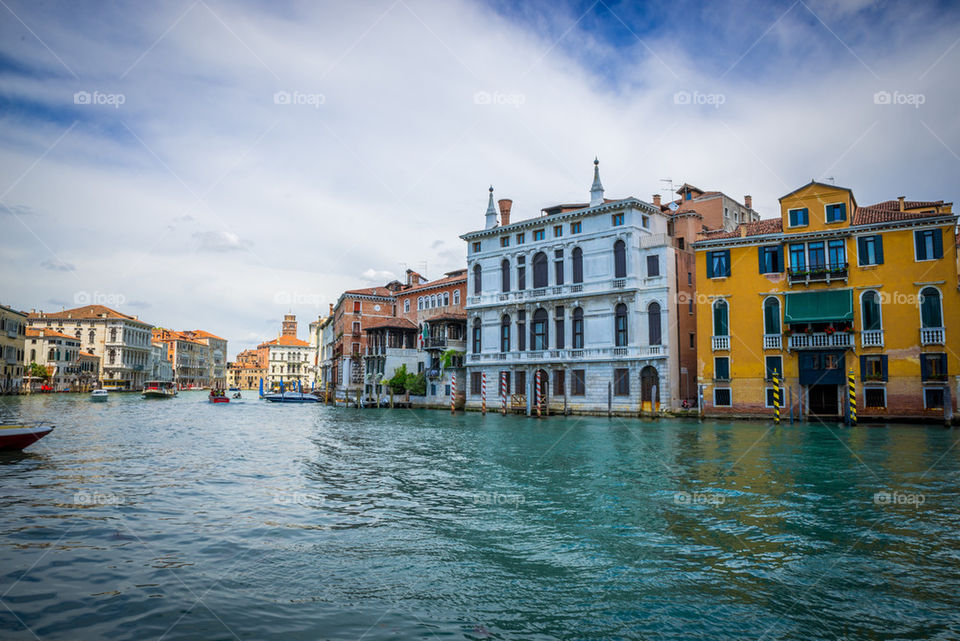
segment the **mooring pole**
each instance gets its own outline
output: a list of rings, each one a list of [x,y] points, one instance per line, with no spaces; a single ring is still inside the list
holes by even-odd
[[[856,426],[857,422],[856,390],[854,371],[851,367],[848,374],[848,386],[849,416],[850,426]]]

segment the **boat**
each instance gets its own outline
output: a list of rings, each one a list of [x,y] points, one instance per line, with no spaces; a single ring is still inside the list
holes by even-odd
[[[209,401],[212,403],[228,403],[231,401],[222,390],[211,390],[209,397]]]
[[[142,398],[171,398],[177,395],[176,387],[172,381],[147,381],[144,386],[142,393]]]
[[[109,398],[109,392],[105,389],[96,389],[91,392],[90,396],[90,400],[96,402],[106,402]]]
[[[242,390],[238,387],[230,387],[229,386],[228,391],[233,392],[239,392]]]
[[[264,395],[264,399],[270,402],[297,403],[317,403],[320,399],[316,396],[308,393],[296,392],[277,392]]]
[[[0,451],[17,451],[22,450],[50,433],[55,427],[48,424],[13,424],[11,425],[0,425]]]
[[[241,393],[238,391],[237,391],[232,394],[232,399],[241,399],[242,397]]]

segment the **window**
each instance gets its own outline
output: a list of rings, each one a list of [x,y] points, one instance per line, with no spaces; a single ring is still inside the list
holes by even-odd
[[[482,272],[480,264],[476,264],[473,269],[473,275],[474,295],[479,296],[482,290]]]
[[[481,322],[479,318],[475,318],[473,323],[472,348],[472,352],[478,355],[481,351]]]
[[[361,312],[361,301],[354,301],[353,304],[353,313],[356,314],[360,314]]]
[[[707,252],[707,278],[713,278],[730,277],[730,254],[729,250],[719,250]]]
[[[725,381],[730,380],[729,357],[714,357],[714,380]]]
[[[583,349],[584,345],[584,325],[583,312],[582,308],[578,307],[573,310],[572,331],[572,349]]]
[[[629,385],[629,370],[625,368],[619,368],[614,370],[614,396],[629,396],[630,392]]]
[[[776,388],[769,387],[765,389],[765,407],[772,408],[776,406]]]
[[[406,313],[410,312],[410,299],[405,299],[404,301],[403,310],[404,308],[404,313]]]
[[[479,396],[481,392],[482,382],[482,376],[481,372],[472,372],[470,380],[470,392],[472,396]]]
[[[656,255],[649,255],[646,257],[647,277],[650,278],[656,277],[660,275],[659,257]]]
[[[553,234],[555,238],[557,238],[562,237],[563,233],[563,230],[562,225],[558,225],[553,227]]]
[[[500,335],[500,349],[501,353],[505,353],[510,352],[511,347],[510,334],[511,320],[509,315],[505,315],[501,318]]]
[[[540,230],[534,230],[533,235],[533,240],[536,241],[540,241],[544,240],[545,236],[545,233],[543,229],[538,229]]]
[[[556,396],[566,396],[565,371],[561,369],[553,370],[553,394]]]
[[[759,269],[761,274],[772,273],[779,273],[783,271],[783,251],[782,246],[763,246],[758,248],[759,254]]]
[[[649,228],[649,217],[645,215],[641,217],[641,223],[643,228]]]
[[[563,250],[559,249],[555,251],[555,285],[563,285],[564,281],[564,271]]]
[[[691,332],[690,334],[689,332],[689,345],[690,349],[695,349],[695,333]]]
[[[876,235],[858,237],[858,258],[860,266],[883,264],[883,250],[882,235]]]
[[[716,300],[713,306],[713,336],[729,336],[728,323],[728,304],[723,300]]]
[[[564,307],[558,305],[555,309],[555,345],[556,349],[563,349],[565,346],[565,330]]]
[[[824,248],[824,242],[816,242],[814,243],[809,243],[807,247],[808,257],[810,268],[811,270],[818,269],[822,269],[826,266]]]
[[[692,272],[688,271],[687,275],[687,279],[688,285],[692,285]]]
[[[626,258],[626,246],[623,240],[617,240],[614,244],[614,278],[625,278],[627,273]]]
[[[472,245],[472,252],[477,253],[481,251],[481,243],[479,242],[473,242]]]
[[[525,256],[517,256],[517,289],[521,291],[525,289],[526,277]]]
[[[359,321],[354,321],[352,324],[352,334],[360,334],[361,330],[361,325]]]
[[[442,297],[442,304],[444,307],[449,306],[449,292],[443,292]]]
[[[627,306],[623,303],[618,303],[615,309],[615,345],[618,347],[624,347],[628,345]]]
[[[922,230],[914,232],[915,246],[915,255],[917,261],[940,259],[943,255],[942,238],[942,229],[938,229]]]
[[[922,381],[947,381],[947,355],[944,353],[922,353],[920,362],[921,366],[921,377]]]
[[[502,292],[506,293],[510,291],[510,265],[509,260],[504,259],[501,264],[501,282]]]
[[[860,355],[860,375],[861,381],[887,381],[887,355]]]
[[[844,221],[846,218],[846,207],[845,203],[836,203],[832,204],[825,205],[825,218],[827,223],[832,223]]]
[[[942,409],[944,406],[944,392],[943,388],[931,387],[933,388],[924,388],[924,409]]]
[[[624,217],[623,213],[617,213],[612,215],[612,224],[614,227],[618,226],[622,226],[624,223]]]
[[[881,387],[879,388],[865,388],[864,393],[865,407],[873,409],[884,409],[886,406],[886,389]]]
[[[845,244],[845,240],[830,240],[828,244],[829,266],[846,266]]]
[[[730,388],[714,388],[714,401],[713,403],[715,407],[731,407],[731,392]]]
[[[649,345],[661,345],[661,334],[662,330],[661,323],[661,306],[656,302],[652,302],[648,307],[648,331]]]
[[[805,248],[805,244],[791,244],[790,249],[790,266],[793,271],[796,272],[804,271],[806,269]]]
[[[514,385],[514,394],[526,394],[526,371],[518,371],[515,378]]]
[[[694,315],[694,302],[692,298],[688,301],[688,314],[692,315],[693,313]]]
[[[508,236],[502,236],[500,240],[501,247],[509,247],[510,243],[510,237]]]
[[[460,303],[460,291],[456,289],[453,293],[453,305],[457,307]]]
[[[835,354],[824,354],[822,361],[823,365],[823,369],[830,370],[834,370],[839,368],[839,357]]]
[[[788,211],[789,227],[805,226],[809,224],[809,214],[807,208],[802,208],[798,209],[793,209]]]
[[[517,245],[521,245],[525,243],[525,233],[518,233],[516,236],[516,243]]]
[[[116,342],[117,338],[117,328],[111,328],[110,331],[110,342]]]
[[[943,327],[942,316],[942,311],[939,291],[932,287],[922,289],[920,297],[921,325],[922,328],[939,328]]]
[[[581,233],[582,229],[582,223],[580,222],[575,222],[570,224],[571,230],[571,234],[577,234]]]
[[[542,252],[538,252],[533,259],[533,287],[536,289],[547,287],[547,259],[546,254]]]
[[[682,250],[683,249],[685,248],[685,240],[682,236],[677,239],[678,248]]]
[[[518,310],[517,330],[518,340],[517,339],[518,350],[523,351],[526,349],[526,312],[523,310]]]
[[[778,299],[773,297],[768,297],[763,304],[764,328],[764,333],[768,335],[781,334],[781,326],[780,303]]]
[[[861,295],[861,303],[862,329],[866,331],[873,330],[878,330],[882,329],[881,320],[880,300],[876,291],[868,290]]]
[[[353,342],[352,345],[352,354],[357,357],[360,353],[360,343],[358,342]]]
[[[585,370],[571,370],[571,396],[585,396]]]
[[[765,376],[766,380],[773,380],[775,373],[782,381],[783,375],[782,356],[767,356],[765,359]]]
[[[574,247],[572,255],[572,278],[574,284],[579,284],[583,282],[583,254],[580,247]]]
[[[88,342],[90,343],[94,343],[95,341],[95,332],[94,330],[90,330],[88,336]]]
[[[548,324],[547,312],[543,308],[539,308],[534,312],[531,327],[531,350],[536,351],[542,351],[548,349],[548,331],[547,322]]]

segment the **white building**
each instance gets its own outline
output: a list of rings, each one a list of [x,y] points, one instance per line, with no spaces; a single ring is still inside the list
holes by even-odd
[[[267,363],[265,384],[271,389],[279,388],[281,381],[286,390],[294,390],[299,382],[304,391],[308,391],[313,361],[312,356],[312,350],[308,342],[289,335],[282,335],[277,338],[262,344],[257,349],[267,349]]]
[[[515,222],[509,220],[512,201],[500,200],[500,222],[491,187],[484,229],[460,236],[467,242],[467,406],[479,407],[482,375],[486,374],[487,408],[499,408],[499,384],[502,373],[508,379],[510,405],[523,408],[533,401],[536,374],[539,370],[543,402],[552,411],[631,414],[646,410],[668,409],[678,405],[676,359],[668,359],[679,339],[670,315],[675,314],[676,280],[673,243],[668,231],[668,214],[639,199],[605,200],[596,160],[589,204],[559,205],[542,210],[540,216]]]
[[[45,383],[55,392],[68,391],[82,391],[95,387],[97,379],[96,357],[82,353],[80,348],[81,342],[78,338],[46,328],[27,328],[23,363],[27,369],[26,375],[31,378],[31,387],[36,391],[44,381],[35,380],[29,369],[31,365],[38,364],[46,369],[48,377]]]
[[[172,363],[167,357],[168,351],[167,343],[152,343],[151,348],[149,381],[162,381],[171,382],[174,380]]]

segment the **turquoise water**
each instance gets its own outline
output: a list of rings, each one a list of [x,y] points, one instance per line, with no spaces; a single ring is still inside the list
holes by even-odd
[[[957,639],[960,630],[960,431],[918,426],[773,426],[759,422],[500,417],[403,410],[353,410],[260,403],[248,391],[245,402],[211,406],[201,392],[153,402],[115,394],[106,405],[67,395],[0,399],[0,416],[52,420],[58,429],[22,454],[0,455],[0,630],[4,639],[732,639]]]

